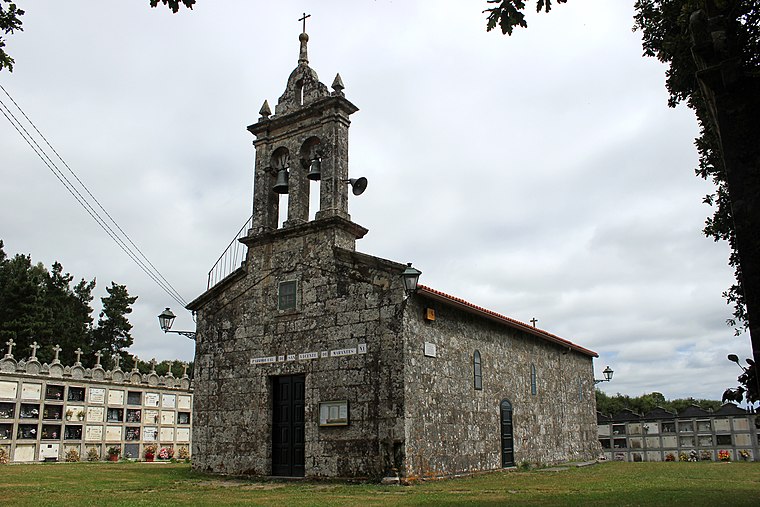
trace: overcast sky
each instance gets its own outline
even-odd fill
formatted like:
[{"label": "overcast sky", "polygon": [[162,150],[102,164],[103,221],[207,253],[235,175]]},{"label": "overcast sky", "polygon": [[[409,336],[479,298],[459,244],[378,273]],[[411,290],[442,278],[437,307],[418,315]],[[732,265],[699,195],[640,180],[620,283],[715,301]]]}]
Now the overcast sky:
[{"label": "overcast sky", "polygon": [[[188,302],[205,291],[207,272],[251,214],[254,150],[246,126],[255,122],[265,98],[273,108],[297,62],[302,11],[312,13],[307,23],[310,65],[328,86],[339,71],[347,98],[361,109],[351,117],[349,174],[370,179],[366,193],[349,201],[352,220],[371,230],[356,246],[361,252],[414,265],[423,272],[421,283],[525,322],[537,317],[538,326],[597,352],[596,375],[608,364],[616,371],[613,381],[599,386],[608,393],[640,394],[657,390],[669,398],[693,396],[718,399],[741,371],[725,355],[751,356],[748,336],[735,337],[725,322],[732,312],[720,295],[732,282],[727,246],[706,238],[700,233],[710,209],[700,202],[712,186],[694,176],[696,120],[688,108],[668,109],[663,64],[641,57],[640,35],[632,32],[633,1],[585,0],[556,6],[549,15],[528,12],[529,27],[509,37],[485,30],[484,1],[270,1],[200,0],[194,10],[175,14],[144,1],[20,0],[25,30],[10,37],[7,49],[16,60],[14,73],[0,72],[0,82],[148,258]],[[145,275],[89,217],[5,119],[0,116],[0,234],[8,254],[25,253],[49,267],[56,259],[77,278],[97,278],[96,299],[113,280],[138,297],[132,317],[135,354],[144,358],[192,360],[193,342],[179,335],[163,335],[155,317],[168,305],[178,316],[174,329],[193,329],[192,317]]]}]

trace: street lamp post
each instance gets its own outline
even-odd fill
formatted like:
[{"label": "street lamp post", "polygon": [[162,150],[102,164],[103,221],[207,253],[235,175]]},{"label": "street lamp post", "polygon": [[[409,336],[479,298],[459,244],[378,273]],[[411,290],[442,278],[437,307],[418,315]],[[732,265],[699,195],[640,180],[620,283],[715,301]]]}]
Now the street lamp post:
[{"label": "street lamp post", "polygon": [[195,340],[196,338],[196,332],[188,331],[179,331],[171,330],[175,317],[176,317],[171,310],[167,307],[158,317],[161,329],[166,333],[174,333],[179,334],[185,336],[190,339]]}]

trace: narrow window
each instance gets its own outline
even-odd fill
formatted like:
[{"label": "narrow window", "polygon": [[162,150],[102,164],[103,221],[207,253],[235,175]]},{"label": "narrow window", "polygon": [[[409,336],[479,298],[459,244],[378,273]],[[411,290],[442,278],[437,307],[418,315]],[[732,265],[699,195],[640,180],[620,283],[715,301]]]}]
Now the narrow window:
[{"label": "narrow window", "polygon": [[478,390],[482,390],[482,378],[481,361],[481,357],[479,351],[475,349],[473,356],[473,361],[474,383],[474,389]]},{"label": "narrow window", "polygon": [[579,401],[583,401],[583,385],[582,380],[579,376],[578,381],[578,395]]},{"label": "narrow window", "polygon": [[279,283],[278,306],[278,310],[286,310],[295,309],[296,305],[296,281],[285,281]]},{"label": "narrow window", "polygon": [[531,383],[531,394],[536,396],[537,392],[537,383],[536,368],[534,364],[531,364],[531,375],[530,379]]}]

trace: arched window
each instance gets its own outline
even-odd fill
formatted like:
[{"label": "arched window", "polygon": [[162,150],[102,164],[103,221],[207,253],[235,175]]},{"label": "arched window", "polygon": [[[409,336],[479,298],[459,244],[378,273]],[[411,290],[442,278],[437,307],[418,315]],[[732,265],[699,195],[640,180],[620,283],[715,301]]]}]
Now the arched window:
[{"label": "arched window", "polygon": [[537,379],[536,368],[534,364],[531,364],[531,372],[530,376],[531,390],[531,394],[536,396],[537,392]]},{"label": "arched window", "polygon": [[475,350],[473,356],[473,363],[474,385],[474,389],[478,390],[482,390],[482,377],[481,360],[481,356],[478,350]]}]

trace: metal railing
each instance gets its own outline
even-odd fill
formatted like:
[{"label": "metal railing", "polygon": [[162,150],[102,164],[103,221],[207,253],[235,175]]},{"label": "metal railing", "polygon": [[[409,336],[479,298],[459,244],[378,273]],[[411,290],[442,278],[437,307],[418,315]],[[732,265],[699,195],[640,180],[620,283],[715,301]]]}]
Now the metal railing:
[{"label": "metal railing", "polygon": [[208,273],[207,291],[210,289],[239,267],[245,260],[247,247],[237,240],[247,235],[247,231],[252,227],[252,221],[253,217],[252,215],[240,229],[222,254]]}]

